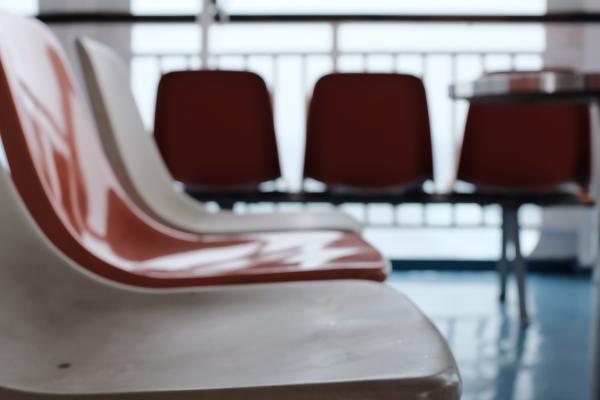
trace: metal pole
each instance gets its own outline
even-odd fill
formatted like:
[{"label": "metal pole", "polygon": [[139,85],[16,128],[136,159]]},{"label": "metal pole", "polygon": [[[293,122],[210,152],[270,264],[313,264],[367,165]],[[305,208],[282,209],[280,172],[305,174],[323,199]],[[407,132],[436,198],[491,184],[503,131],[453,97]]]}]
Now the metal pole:
[{"label": "metal pole", "polygon": [[212,8],[212,0],[202,0],[202,6],[201,13],[198,18],[201,30],[201,51],[200,55],[201,61],[201,69],[208,69],[209,65],[210,49],[210,27],[213,21]]},{"label": "metal pole", "polygon": [[503,204],[502,208],[501,245],[501,257],[498,263],[499,285],[499,301],[503,304],[506,300],[506,292],[509,264],[507,253],[507,249],[509,242],[509,224],[510,224],[507,206]]},{"label": "metal pole", "polygon": [[333,72],[338,72],[339,68],[339,22],[332,22],[332,48],[331,52],[332,60],[332,66]]}]

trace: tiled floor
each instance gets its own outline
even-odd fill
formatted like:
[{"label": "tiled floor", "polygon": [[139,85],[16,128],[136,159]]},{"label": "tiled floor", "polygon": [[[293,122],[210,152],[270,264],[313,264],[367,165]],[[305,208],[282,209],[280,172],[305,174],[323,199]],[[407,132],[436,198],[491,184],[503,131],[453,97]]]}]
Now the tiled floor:
[{"label": "tiled floor", "polygon": [[532,323],[527,330],[520,330],[515,303],[515,295],[512,283],[508,304],[504,308],[497,303],[497,282],[495,272],[470,273],[460,272],[394,272],[390,280],[390,284],[408,295],[436,324],[448,340],[459,365],[463,379],[465,400],[507,399],[530,400],[587,400],[591,378],[589,373],[590,357],[590,333],[591,285],[590,278],[547,275],[531,275],[529,281],[529,301]]}]

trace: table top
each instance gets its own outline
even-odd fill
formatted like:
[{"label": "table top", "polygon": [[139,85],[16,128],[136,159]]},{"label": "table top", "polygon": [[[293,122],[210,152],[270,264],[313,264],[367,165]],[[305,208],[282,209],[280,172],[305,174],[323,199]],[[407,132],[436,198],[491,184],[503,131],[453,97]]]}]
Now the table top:
[{"label": "table top", "polygon": [[600,97],[600,73],[579,73],[567,71],[541,71],[537,72],[512,72],[488,74],[474,81],[466,83],[460,83],[450,86],[450,96],[454,99],[463,99],[473,101],[495,101],[502,100],[519,101],[546,100],[587,101]]}]

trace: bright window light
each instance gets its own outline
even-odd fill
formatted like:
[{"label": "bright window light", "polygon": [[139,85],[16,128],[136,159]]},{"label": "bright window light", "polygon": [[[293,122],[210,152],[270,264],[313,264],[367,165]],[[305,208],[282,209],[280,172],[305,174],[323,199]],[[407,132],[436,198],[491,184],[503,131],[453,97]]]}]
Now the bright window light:
[{"label": "bright window light", "polygon": [[[547,11],[546,0],[400,0],[246,0],[219,0],[219,4],[226,12],[238,14],[341,14],[476,14],[542,14]],[[137,14],[182,14],[197,13],[200,9],[202,0],[132,0],[132,13]]]},{"label": "bright window light", "polygon": [[225,10],[231,13],[254,13],[259,14],[263,13],[288,14],[301,13],[312,14],[351,13],[362,14],[383,14],[387,13],[402,14],[418,14],[422,13],[437,14],[540,14],[546,13],[546,0],[411,0],[303,0],[288,0],[284,1],[278,0],[220,0],[220,3]]},{"label": "bright window light", "polygon": [[199,12],[202,0],[131,0],[131,9],[133,14],[146,15],[154,15],[195,14]]},{"label": "bright window light", "polygon": [[21,0],[17,1],[13,0],[0,0],[0,10],[6,11],[17,14],[22,15],[36,15],[39,9],[38,0]]}]

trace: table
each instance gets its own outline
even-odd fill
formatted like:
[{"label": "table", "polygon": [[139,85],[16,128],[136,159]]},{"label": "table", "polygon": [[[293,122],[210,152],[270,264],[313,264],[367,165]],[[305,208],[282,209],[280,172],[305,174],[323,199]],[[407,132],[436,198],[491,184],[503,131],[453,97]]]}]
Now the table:
[{"label": "table", "polygon": [[[585,102],[595,106],[600,106],[600,73],[577,73],[566,71],[540,71],[538,72],[517,72],[489,74],[475,81],[467,83],[458,83],[450,87],[450,96],[454,99],[463,99],[472,102]],[[592,400],[600,400],[600,266],[597,259],[594,274],[594,278],[593,339],[593,364],[591,372],[592,384]],[[600,176],[600,134],[596,131],[592,140],[593,146],[593,175]],[[597,119],[599,114],[594,114]]]}]

